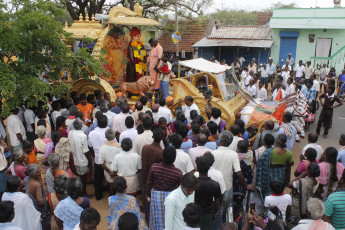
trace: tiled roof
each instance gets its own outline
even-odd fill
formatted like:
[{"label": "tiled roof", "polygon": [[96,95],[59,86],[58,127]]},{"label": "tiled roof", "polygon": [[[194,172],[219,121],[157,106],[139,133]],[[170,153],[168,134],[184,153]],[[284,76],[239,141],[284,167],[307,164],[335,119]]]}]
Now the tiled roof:
[{"label": "tiled roof", "polygon": [[208,38],[215,39],[241,39],[260,40],[272,40],[272,31],[270,27],[266,26],[223,26],[225,27],[221,27],[208,36]]},{"label": "tiled roof", "polygon": [[[199,23],[191,22],[187,21],[183,21],[179,22],[182,27],[184,23],[194,23],[194,25],[189,28],[184,32],[183,30],[180,31],[182,40],[179,45],[180,45],[180,51],[191,52],[193,52],[192,44],[193,45],[204,37],[208,36],[210,33],[213,27],[214,23],[214,21],[208,20],[203,21],[205,22]],[[163,48],[164,52],[174,52],[176,49],[176,44],[174,44],[171,35],[172,32],[163,32],[158,39],[160,44]],[[175,25],[175,21],[170,21],[166,22],[166,28],[171,28]]]}]

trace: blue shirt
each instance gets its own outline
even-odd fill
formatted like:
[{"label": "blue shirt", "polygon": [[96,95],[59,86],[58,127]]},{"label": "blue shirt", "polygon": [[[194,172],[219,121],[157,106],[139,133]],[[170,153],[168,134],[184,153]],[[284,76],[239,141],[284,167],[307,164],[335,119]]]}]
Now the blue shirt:
[{"label": "blue shirt", "polygon": [[338,78],[339,78],[339,82],[345,82],[345,74],[340,74]]},{"label": "blue shirt", "polygon": [[180,148],[181,149],[188,154],[189,149],[192,148],[193,144],[192,140],[191,140],[188,138],[184,140],[183,141]]},{"label": "blue shirt", "polygon": [[316,97],[316,93],[315,89],[311,88],[310,90],[307,89],[306,95],[305,95],[309,105],[310,103],[311,105],[312,101],[314,101]]},{"label": "blue shirt", "polygon": [[15,225],[11,222],[7,222],[5,223],[0,223],[0,230],[22,230],[22,228]]},{"label": "blue shirt", "polygon": [[306,96],[308,88],[307,90],[307,88],[304,83],[302,86],[301,84],[301,91],[304,96]]},{"label": "blue shirt", "polygon": [[337,161],[339,161],[345,168],[345,149],[342,150],[338,152]]},{"label": "blue shirt", "polygon": [[83,208],[79,206],[79,205],[75,203],[69,195],[68,197],[63,200],[59,202],[54,211],[55,216],[59,218],[63,223],[63,229],[66,230],[73,230],[76,225],[80,222],[80,216],[83,210]]},{"label": "blue shirt", "polygon": [[205,146],[206,147],[212,150],[214,150],[218,149],[217,143],[216,142],[212,142],[210,141],[206,143]]},{"label": "blue shirt", "polygon": [[245,141],[249,142],[249,135],[246,130],[242,136]]}]

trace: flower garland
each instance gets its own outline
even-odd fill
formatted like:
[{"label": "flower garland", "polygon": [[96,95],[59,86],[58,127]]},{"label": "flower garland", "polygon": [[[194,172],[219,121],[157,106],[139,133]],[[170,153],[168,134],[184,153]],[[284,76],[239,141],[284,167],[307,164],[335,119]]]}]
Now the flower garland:
[{"label": "flower garland", "polygon": [[141,42],[132,41],[131,46],[133,50],[133,55],[135,60],[135,64],[136,72],[139,73],[141,74],[139,75],[144,75],[144,71],[145,73],[147,70],[146,63],[144,62],[146,55],[146,51],[144,47],[144,44]]}]

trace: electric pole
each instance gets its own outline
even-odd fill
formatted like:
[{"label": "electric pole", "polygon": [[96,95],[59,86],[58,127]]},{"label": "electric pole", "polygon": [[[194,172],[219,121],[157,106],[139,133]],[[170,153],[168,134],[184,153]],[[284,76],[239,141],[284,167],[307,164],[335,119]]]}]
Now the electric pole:
[{"label": "electric pole", "polygon": [[[175,30],[177,33],[178,29],[178,10],[177,1],[179,0],[175,0]],[[177,41],[176,46],[176,55],[178,58],[179,54],[178,47],[179,47],[179,43]]]}]

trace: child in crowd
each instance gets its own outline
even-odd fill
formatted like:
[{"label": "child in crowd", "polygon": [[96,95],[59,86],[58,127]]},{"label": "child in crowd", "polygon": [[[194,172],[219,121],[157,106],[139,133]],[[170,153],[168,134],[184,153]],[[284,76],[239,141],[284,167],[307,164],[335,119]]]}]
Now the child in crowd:
[{"label": "child in crowd", "polygon": [[317,157],[317,153],[315,149],[313,148],[308,148],[306,151],[304,157],[301,153],[300,160],[301,160],[299,165],[296,169],[294,173],[295,177],[297,177],[301,178],[305,177],[307,173],[307,169],[310,163],[319,163],[319,161],[315,158]]}]

